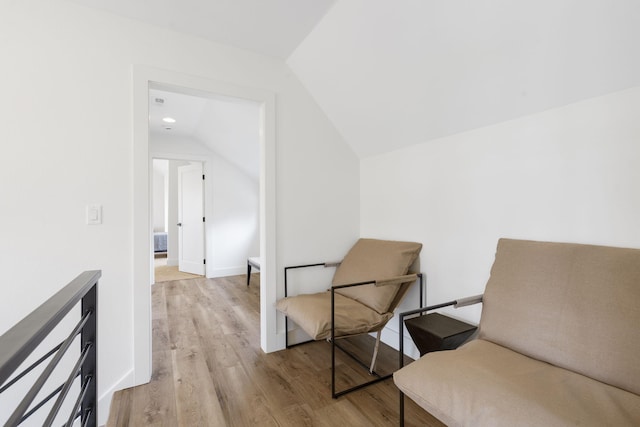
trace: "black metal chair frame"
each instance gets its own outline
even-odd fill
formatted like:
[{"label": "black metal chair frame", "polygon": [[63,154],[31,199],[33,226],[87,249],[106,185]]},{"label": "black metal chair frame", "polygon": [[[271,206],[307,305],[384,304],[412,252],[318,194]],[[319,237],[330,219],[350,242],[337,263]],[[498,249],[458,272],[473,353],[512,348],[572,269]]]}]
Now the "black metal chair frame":
[{"label": "black metal chair frame", "polygon": [[[399,368],[401,369],[404,365],[404,319],[408,316],[412,316],[417,314],[422,315],[429,311],[452,306],[456,308],[477,304],[482,302],[482,295],[479,295],[471,297],[463,298],[435,305],[425,307],[400,313],[399,316]],[[401,391],[399,391],[399,423],[400,427],[404,427],[404,400],[405,394]]]},{"label": "black metal chair frame", "polygon": [[256,270],[260,271],[260,264],[256,264],[251,258],[247,258],[247,286],[251,285],[250,284],[251,272],[252,268],[256,269]]},{"label": "black metal chair frame", "polygon": [[[332,364],[331,368],[332,372],[332,398],[335,399],[349,393],[388,379],[392,377],[393,373],[385,375],[381,375],[370,369],[370,374],[376,377],[375,379],[340,391],[336,391],[336,374],[335,349],[338,348],[365,369],[369,369],[369,366],[352,353],[337,343],[336,339],[345,338],[356,335],[336,336],[335,331],[335,290],[377,283],[371,280],[369,281],[360,282],[349,284],[332,286],[330,291],[331,293],[331,335],[330,339],[332,355]],[[341,262],[331,262],[329,263],[318,263],[285,267],[284,271],[285,273],[285,297],[288,297],[288,271],[292,269],[297,269],[322,266],[326,268],[331,267],[338,267]],[[288,339],[288,319],[285,315],[285,340],[287,349],[300,345],[316,341],[314,339],[290,345]],[[419,290],[420,308],[423,308],[423,277],[422,273],[417,273],[419,285]],[[401,361],[403,356],[400,356]]]}]

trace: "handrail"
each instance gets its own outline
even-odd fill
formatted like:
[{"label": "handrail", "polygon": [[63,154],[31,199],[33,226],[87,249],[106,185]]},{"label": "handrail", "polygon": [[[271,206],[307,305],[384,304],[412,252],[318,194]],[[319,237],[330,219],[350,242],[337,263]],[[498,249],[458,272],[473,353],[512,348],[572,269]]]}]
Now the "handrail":
[{"label": "handrail", "polygon": [[[66,340],[25,370],[27,372],[53,355],[55,355],[16,408],[5,425],[11,426],[19,424],[34,411],[25,414],[49,376],[75,337],[80,333],[82,354],[81,359],[69,377],[68,383],[81,374],[81,384],[88,383],[92,385],[89,390],[85,390],[81,400],[82,410],[78,407],[73,409],[74,415],[78,410],[84,425],[96,425],[96,417],[97,333],[97,284],[102,271],[85,271],[37,308],[0,337],[0,387],[10,377],[71,310],[81,301],[81,320]],[[19,374],[0,390],[4,391],[24,375]],[[64,399],[64,395],[56,403],[52,411],[57,412]],[[65,384],[59,388],[65,396],[69,386]],[[44,424],[49,426],[55,416],[54,412]]]}]

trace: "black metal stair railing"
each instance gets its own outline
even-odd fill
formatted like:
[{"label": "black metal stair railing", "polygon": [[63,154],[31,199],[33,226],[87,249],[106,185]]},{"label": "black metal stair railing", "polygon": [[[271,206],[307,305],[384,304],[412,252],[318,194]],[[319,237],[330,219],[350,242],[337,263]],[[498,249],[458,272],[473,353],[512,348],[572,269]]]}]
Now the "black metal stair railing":
[{"label": "black metal stair railing", "polygon": [[[16,384],[35,368],[49,360],[47,364],[16,407],[10,410],[10,414],[4,425],[6,427],[18,426],[56,396],[58,396],[42,424],[50,427],[55,420],[76,378],[80,377],[80,390],[64,425],[71,427],[78,417],[82,426],[97,427],[97,285],[102,271],[85,271],[0,337],[0,394]],[[80,320],[64,341],[57,345],[29,366],[16,374],[17,370],[59,323],[80,302],[81,313]],[[80,355],[68,376],[67,380],[48,395],[34,405],[35,399],[59,363],[78,335],[80,335]]]}]

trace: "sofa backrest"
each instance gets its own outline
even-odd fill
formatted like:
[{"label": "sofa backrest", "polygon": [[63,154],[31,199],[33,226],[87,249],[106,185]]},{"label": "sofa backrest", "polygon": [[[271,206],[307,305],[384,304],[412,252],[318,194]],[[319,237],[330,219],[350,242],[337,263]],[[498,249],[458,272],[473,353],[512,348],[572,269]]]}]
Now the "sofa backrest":
[{"label": "sofa backrest", "polygon": [[501,239],[498,244],[496,257],[484,295],[479,337],[539,360],[576,372],[640,395],[640,250],[576,244],[539,242]]}]

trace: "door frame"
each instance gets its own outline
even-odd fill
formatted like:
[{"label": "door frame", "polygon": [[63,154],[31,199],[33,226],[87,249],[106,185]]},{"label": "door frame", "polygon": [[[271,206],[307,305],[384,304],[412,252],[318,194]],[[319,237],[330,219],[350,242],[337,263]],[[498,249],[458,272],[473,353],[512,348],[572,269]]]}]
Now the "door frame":
[{"label": "door frame", "polygon": [[276,301],[276,133],[276,113],[275,94],[267,90],[237,86],[233,84],[141,65],[132,65],[133,102],[133,184],[132,201],[133,239],[132,246],[133,256],[132,277],[133,299],[132,313],[133,321],[132,341],[133,353],[133,386],[149,382],[152,370],[151,335],[151,282],[153,263],[151,252],[153,242],[151,214],[149,133],[148,120],[149,114],[148,95],[150,87],[199,96],[205,93],[245,99],[261,104],[260,125],[260,253],[262,259],[260,282],[260,326],[261,346],[265,353],[282,349],[282,343],[276,328],[276,312],[273,307]]}]

